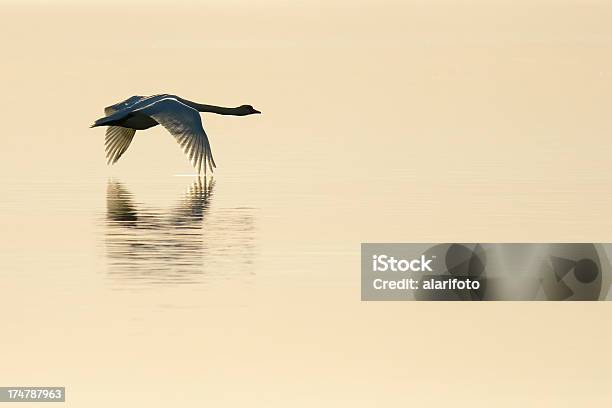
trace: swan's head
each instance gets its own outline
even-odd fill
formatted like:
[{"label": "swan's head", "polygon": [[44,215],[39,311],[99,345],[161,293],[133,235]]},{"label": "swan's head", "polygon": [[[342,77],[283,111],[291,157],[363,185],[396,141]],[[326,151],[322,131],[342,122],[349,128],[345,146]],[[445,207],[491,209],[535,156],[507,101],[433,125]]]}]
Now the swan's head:
[{"label": "swan's head", "polygon": [[239,115],[242,116],[254,114],[260,114],[261,112],[255,109],[253,106],[249,105],[243,105],[237,108],[237,110]]}]

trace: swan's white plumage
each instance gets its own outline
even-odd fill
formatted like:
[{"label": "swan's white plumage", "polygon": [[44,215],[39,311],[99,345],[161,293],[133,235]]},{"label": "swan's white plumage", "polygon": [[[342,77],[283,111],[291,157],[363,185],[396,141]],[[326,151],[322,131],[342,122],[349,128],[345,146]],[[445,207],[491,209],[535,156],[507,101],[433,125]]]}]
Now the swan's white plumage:
[{"label": "swan's white plumage", "polygon": [[135,129],[121,127],[119,126],[109,126],[106,131],[105,145],[107,160],[108,164],[114,164],[128,148],[133,138],[136,131]]},{"label": "swan's white plumage", "polygon": [[136,115],[141,118],[150,118],[160,124],[170,132],[181,146],[198,172],[204,170],[205,174],[208,167],[212,171],[216,167],[208,138],[203,128],[199,111],[181,102],[178,97],[166,94],[149,96],[134,96],[105,108],[106,117],[101,121],[107,121],[120,126],[112,125],[107,128],[105,144],[108,163],[112,164],[116,162],[128,148],[137,130],[128,126],[122,127],[122,121],[126,122]]},{"label": "swan's white plumage", "polygon": [[104,111],[107,116],[115,113],[121,110],[126,109],[138,102],[149,97],[145,96],[133,96],[123,101],[107,107],[105,107]]},{"label": "swan's white plumage", "polygon": [[207,165],[212,172],[216,164],[215,164],[208,138],[203,128],[200,115],[198,111],[186,105],[172,97],[162,97],[144,106],[134,109],[134,112],[146,115],[154,119],[171,133],[183,149],[198,172],[206,171]]}]

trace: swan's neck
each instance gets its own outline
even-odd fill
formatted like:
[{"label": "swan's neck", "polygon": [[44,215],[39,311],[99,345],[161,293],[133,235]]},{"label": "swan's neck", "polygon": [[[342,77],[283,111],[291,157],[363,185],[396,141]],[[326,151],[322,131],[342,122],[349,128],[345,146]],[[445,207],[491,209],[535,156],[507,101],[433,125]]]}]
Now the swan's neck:
[{"label": "swan's neck", "polygon": [[191,107],[201,112],[207,112],[214,113],[222,115],[240,115],[239,108],[222,107],[220,106],[201,104],[186,100],[183,99],[182,102]]}]

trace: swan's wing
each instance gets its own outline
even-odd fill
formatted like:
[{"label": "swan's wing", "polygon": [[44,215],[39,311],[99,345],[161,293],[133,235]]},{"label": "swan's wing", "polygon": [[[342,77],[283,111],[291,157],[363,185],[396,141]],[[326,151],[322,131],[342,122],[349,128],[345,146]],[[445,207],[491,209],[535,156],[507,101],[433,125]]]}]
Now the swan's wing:
[{"label": "swan's wing", "polygon": [[116,126],[109,126],[106,131],[105,143],[106,155],[108,164],[114,164],[128,148],[133,138],[136,131],[135,129],[127,128]]},{"label": "swan's wing", "polygon": [[198,111],[184,104],[173,98],[168,97],[156,101],[141,108],[136,109],[133,111],[147,115],[154,119],[171,133],[176,139],[190,159],[195,168],[200,172],[204,170],[205,173],[207,164],[211,171],[216,167],[207,135],[203,129],[201,119]]},{"label": "swan's wing", "polygon": [[110,115],[118,111],[129,107],[144,99],[149,98],[146,96],[131,96],[131,97],[123,101],[110,106],[104,108],[105,115],[109,116]]}]

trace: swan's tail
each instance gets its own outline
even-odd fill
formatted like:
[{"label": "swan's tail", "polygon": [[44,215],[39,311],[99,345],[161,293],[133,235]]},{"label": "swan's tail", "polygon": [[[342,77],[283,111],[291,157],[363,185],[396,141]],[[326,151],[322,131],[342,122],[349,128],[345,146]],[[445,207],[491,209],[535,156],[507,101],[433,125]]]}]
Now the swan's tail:
[{"label": "swan's tail", "polygon": [[91,128],[108,125],[108,118],[104,117],[106,118],[101,118],[95,121],[90,127]]},{"label": "swan's tail", "polygon": [[91,128],[101,126],[111,126],[115,123],[117,118],[112,116],[110,116],[104,117],[96,120],[90,127]]}]

